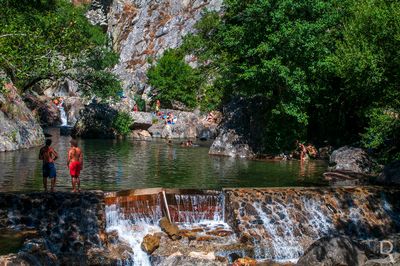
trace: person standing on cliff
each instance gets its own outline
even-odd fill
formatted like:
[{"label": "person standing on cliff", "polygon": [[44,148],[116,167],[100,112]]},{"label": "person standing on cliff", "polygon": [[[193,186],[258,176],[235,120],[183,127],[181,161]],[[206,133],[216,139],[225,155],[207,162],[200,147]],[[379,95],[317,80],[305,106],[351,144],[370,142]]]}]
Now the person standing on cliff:
[{"label": "person standing on cliff", "polygon": [[72,192],[80,192],[80,172],[83,168],[83,154],[81,150],[78,146],[77,140],[73,139],[70,141],[71,147],[68,152],[68,160],[67,164],[69,169],[72,180]]},{"label": "person standing on cliff", "polygon": [[58,156],[57,152],[55,151],[53,147],[51,147],[52,142],[51,139],[47,139],[45,143],[45,146],[40,149],[39,156],[39,160],[43,161],[42,169],[43,177],[43,184],[45,192],[47,192],[47,178],[51,178],[51,192],[55,192],[54,191],[56,180],[56,170],[54,162],[57,160]]}]

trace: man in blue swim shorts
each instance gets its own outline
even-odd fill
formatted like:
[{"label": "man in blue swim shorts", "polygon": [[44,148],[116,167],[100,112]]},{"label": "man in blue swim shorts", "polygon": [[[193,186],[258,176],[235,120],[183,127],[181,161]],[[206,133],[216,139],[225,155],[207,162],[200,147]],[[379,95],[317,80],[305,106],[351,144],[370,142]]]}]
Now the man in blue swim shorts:
[{"label": "man in blue swim shorts", "polygon": [[51,139],[47,139],[44,147],[41,148],[39,154],[39,160],[43,160],[42,172],[43,170],[43,183],[44,189],[47,193],[47,178],[51,178],[51,192],[54,192],[54,189],[56,181],[56,170],[54,162],[58,157],[58,155],[56,151],[51,147],[51,143],[52,143]]}]

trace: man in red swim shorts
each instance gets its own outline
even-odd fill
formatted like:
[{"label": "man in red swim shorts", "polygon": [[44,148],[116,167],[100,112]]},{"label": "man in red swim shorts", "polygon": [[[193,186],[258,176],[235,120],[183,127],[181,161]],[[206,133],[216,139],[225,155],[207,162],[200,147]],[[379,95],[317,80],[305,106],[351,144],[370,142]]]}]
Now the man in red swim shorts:
[{"label": "man in red swim shorts", "polygon": [[[68,166],[72,180],[72,188],[73,188],[72,192],[80,192],[80,172],[83,168],[83,154],[81,150],[78,146],[77,140],[73,139],[70,141],[71,147],[68,152]],[[77,185],[77,190],[76,188]]]}]

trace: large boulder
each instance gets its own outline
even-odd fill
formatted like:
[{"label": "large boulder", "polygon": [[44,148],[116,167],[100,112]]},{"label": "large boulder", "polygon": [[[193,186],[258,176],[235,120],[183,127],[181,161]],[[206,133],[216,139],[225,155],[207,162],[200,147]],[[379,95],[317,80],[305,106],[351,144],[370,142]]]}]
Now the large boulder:
[{"label": "large boulder", "polygon": [[39,119],[41,125],[46,126],[56,126],[61,124],[60,112],[56,105],[52,101],[52,99],[46,96],[42,95],[38,95],[33,92],[29,92],[24,94],[24,101],[28,107]]},{"label": "large boulder", "polygon": [[175,124],[165,124],[165,120],[158,118],[160,117],[153,116],[152,121],[152,125],[148,130],[153,137],[167,138],[190,139],[200,138],[204,140],[207,139],[214,139],[216,135],[216,131],[217,123],[210,123],[206,121],[205,117],[199,115],[194,112],[190,112],[167,109],[161,111],[166,114],[171,112],[176,120]]},{"label": "large boulder", "polygon": [[78,97],[68,97],[64,98],[64,104],[67,117],[68,125],[73,126],[74,126],[79,119],[80,117],[80,111],[84,109],[84,102],[82,98]]},{"label": "large boulder", "polygon": [[214,155],[220,155],[233,157],[250,158],[255,156],[253,149],[247,143],[243,142],[241,136],[233,129],[222,129],[210,148],[209,154]]},{"label": "large boulder", "polygon": [[93,102],[85,107],[80,113],[80,118],[74,127],[72,131],[72,135],[76,137],[87,138],[114,138],[116,135],[112,127],[113,120],[117,114],[117,111],[106,104],[98,103]]},{"label": "large boulder", "polygon": [[133,127],[134,130],[147,130],[153,125],[153,121],[154,115],[153,117],[152,113],[146,112],[130,112],[130,114],[134,122]]},{"label": "large boulder", "polygon": [[135,140],[150,140],[152,139],[151,135],[148,131],[144,130],[137,129],[139,130],[133,130],[130,135],[131,138]]},{"label": "large boulder", "polygon": [[237,98],[231,101],[223,110],[223,119],[218,128],[219,132],[209,151],[209,154],[216,155],[221,155],[235,157],[243,157],[250,158],[265,151],[263,145],[266,136],[262,126],[256,126],[266,124],[265,117],[265,100],[262,96],[256,96],[249,99],[241,98]]},{"label": "large boulder", "polygon": [[346,265],[350,265],[355,266],[360,265],[364,265],[367,259],[367,258],[363,251],[359,249],[357,245],[351,239],[347,237],[325,237],[320,239],[315,242],[307,249],[302,257],[298,260],[297,265],[300,266],[323,266]]},{"label": "large boulder", "polygon": [[141,247],[147,254],[151,254],[159,247],[160,243],[161,236],[159,235],[154,235],[148,234],[143,238],[143,242],[141,243]]},{"label": "large boulder", "polygon": [[345,146],[333,151],[330,157],[329,164],[330,165],[329,170],[332,171],[346,171],[355,173],[368,174],[373,174],[377,164],[368,156],[367,152],[362,149],[348,146]]},{"label": "large boulder", "polygon": [[28,148],[41,145],[44,141],[44,134],[42,129],[32,113],[22,100],[20,96],[18,95],[17,90],[12,83],[6,83],[3,88],[4,92],[0,92],[0,151],[10,151],[24,148]]},{"label": "large boulder", "polygon": [[395,161],[385,166],[382,173],[381,173],[377,179],[378,182],[385,184],[395,184],[400,185],[400,161]]}]

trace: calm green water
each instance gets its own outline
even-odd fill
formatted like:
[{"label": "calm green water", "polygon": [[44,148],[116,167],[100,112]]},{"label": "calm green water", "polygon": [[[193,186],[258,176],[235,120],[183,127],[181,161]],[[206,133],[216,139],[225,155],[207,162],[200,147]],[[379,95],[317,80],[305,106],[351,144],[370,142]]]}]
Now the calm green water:
[{"label": "calm green water", "polygon": [[[306,163],[301,166],[298,161],[285,161],[275,162],[255,161],[207,155],[210,143],[197,143],[201,146],[188,148],[180,147],[178,142],[170,146],[164,141],[151,142],[126,140],[81,140],[79,144],[84,151],[84,168],[81,175],[81,188],[86,189],[100,189],[108,191],[135,188],[155,187],[178,188],[199,188],[218,189],[224,187],[314,186],[323,184],[321,177],[327,163],[314,161]],[[0,191],[29,191],[42,190],[41,163],[38,159],[39,147],[27,150],[0,153]],[[71,187],[69,174],[66,163],[70,138],[57,135],[58,129],[53,129],[48,132],[53,135],[53,145],[59,153],[60,157],[56,164],[58,177],[57,190],[69,190]]]}]

